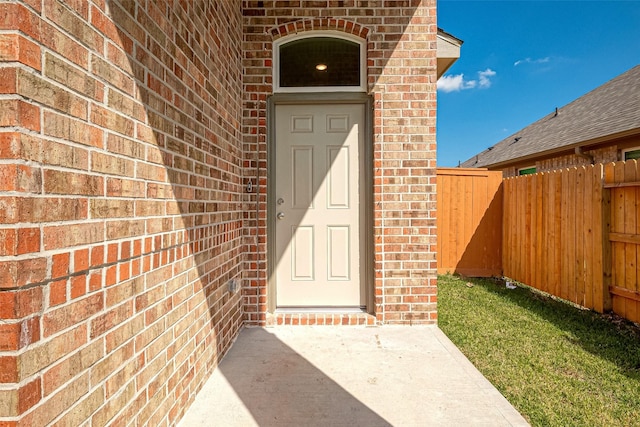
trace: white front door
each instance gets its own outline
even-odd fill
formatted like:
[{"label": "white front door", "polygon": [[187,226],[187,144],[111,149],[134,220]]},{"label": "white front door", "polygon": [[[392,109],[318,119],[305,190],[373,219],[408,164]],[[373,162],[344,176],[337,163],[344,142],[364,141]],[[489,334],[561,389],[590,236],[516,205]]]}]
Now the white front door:
[{"label": "white front door", "polygon": [[362,185],[364,170],[360,163],[364,145],[364,104],[318,105],[276,105],[275,154],[275,191],[276,283],[277,307],[359,307],[365,305],[361,281],[364,276],[360,257],[366,253],[362,230],[361,206],[364,206]]}]

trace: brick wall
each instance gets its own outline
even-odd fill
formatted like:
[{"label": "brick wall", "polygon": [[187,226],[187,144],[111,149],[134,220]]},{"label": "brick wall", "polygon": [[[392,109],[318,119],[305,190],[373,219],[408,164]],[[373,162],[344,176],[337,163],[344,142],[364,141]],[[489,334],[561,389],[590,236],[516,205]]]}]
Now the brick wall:
[{"label": "brick wall", "polygon": [[0,4],[0,425],[113,425],[167,425],[179,418],[242,326],[242,296],[227,292],[227,281],[243,277],[243,151],[240,123],[242,119],[241,8],[240,1],[197,1],[25,0]]},{"label": "brick wall", "polygon": [[428,323],[436,321],[436,141],[435,134],[436,112],[436,0],[394,0],[264,1],[244,0],[243,5],[245,35],[244,54],[244,108],[243,127],[247,172],[259,185],[260,194],[248,199],[247,244],[250,258],[247,264],[248,285],[245,291],[245,320],[251,324],[286,323],[356,324],[373,322],[368,316],[313,315],[301,314],[271,316],[268,309],[267,264],[266,196],[268,189],[267,175],[266,110],[267,97],[272,94],[272,42],[281,36],[313,30],[333,30],[358,35],[367,41],[368,92],[374,97],[374,174],[375,307],[370,307],[375,322],[390,323]]},{"label": "brick wall", "polygon": [[[436,23],[435,0],[205,1],[24,0],[0,3],[0,320],[0,425],[76,425],[171,424],[179,418],[246,320],[249,324],[284,323],[427,323],[436,321],[435,196]],[[272,41],[293,32],[327,28],[357,35],[367,40],[368,89],[374,100],[374,171],[375,306],[370,308],[374,316],[270,316],[267,309],[266,234],[266,99],[271,93]],[[227,283],[234,278],[246,284],[243,294],[227,292]],[[258,192],[245,193],[246,178],[258,185]]]}]

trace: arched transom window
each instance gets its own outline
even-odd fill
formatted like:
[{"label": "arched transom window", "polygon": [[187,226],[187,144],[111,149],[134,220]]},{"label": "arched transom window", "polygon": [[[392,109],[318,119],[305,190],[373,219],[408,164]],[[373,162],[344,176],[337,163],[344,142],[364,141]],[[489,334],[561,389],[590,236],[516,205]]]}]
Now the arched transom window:
[{"label": "arched transom window", "polygon": [[274,91],[279,92],[309,92],[332,91],[365,91],[366,71],[364,57],[364,40],[338,33],[307,33],[303,35],[296,35],[278,40],[274,46]]}]

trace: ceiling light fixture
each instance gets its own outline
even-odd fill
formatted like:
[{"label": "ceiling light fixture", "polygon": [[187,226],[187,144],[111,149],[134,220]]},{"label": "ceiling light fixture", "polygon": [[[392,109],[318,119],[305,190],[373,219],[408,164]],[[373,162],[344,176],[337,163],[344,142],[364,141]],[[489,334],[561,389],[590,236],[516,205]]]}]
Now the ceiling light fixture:
[{"label": "ceiling light fixture", "polygon": [[325,71],[327,69],[327,65],[322,63],[317,65],[316,66],[315,68],[319,71]]}]

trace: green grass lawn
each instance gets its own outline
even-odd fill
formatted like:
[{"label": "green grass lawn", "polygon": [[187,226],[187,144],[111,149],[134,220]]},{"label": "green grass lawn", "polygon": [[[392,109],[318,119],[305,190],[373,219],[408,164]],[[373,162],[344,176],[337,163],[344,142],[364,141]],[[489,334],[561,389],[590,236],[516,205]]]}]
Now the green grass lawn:
[{"label": "green grass lawn", "polygon": [[474,279],[470,280],[449,276],[440,276],[439,281],[438,314],[439,327],[486,377],[533,426],[640,426],[640,329],[633,325],[556,300],[525,287],[509,290],[499,281]]}]

